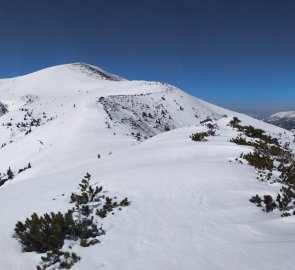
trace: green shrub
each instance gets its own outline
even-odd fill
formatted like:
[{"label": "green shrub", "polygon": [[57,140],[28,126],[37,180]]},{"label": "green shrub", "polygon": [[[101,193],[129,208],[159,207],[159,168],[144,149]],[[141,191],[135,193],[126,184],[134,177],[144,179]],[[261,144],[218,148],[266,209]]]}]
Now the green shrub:
[{"label": "green shrub", "polygon": [[214,129],[210,129],[207,131],[207,135],[210,136],[215,136],[216,134],[215,130]]},{"label": "green shrub", "polygon": [[58,249],[62,248],[64,241],[67,236],[70,238],[74,236],[74,232],[75,224],[71,211],[67,211],[69,212],[65,214],[58,212],[57,214],[53,213],[44,215],[40,217],[35,213],[31,214],[31,218],[27,218],[24,223],[18,221],[15,227],[15,235],[22,245],[24,250],[28,252],[34,251],[40,253],[46,252],[54,249]]},{"label": "green shrub", "polygon": [[[83,215],[88,216],[92,213],[94,208],[90,204],[93,202],[101,202],[103,206],[99,209],[96,209],[95,214],[102,218],[106,217],[108,213],[112,212],[114,208],[116,208],[120,206],[123,207],[130,205],[127,197],[120,202],[116,202],[116,198],[105,197],[104,195],[101,195],[103,188],[102,186],[94,188],[90,185],[91,175],[87,173],[86,175],[79,185],[80,187],[80,194],[74,193],[71,194],[71,199],[70,203],[75,203],[77,211]],[[84,246],[84,241],[83,244]]]},{"label": "green shrub", "polygon": [[264,195],[263,198],[263,199],[258,195],[256,193],[256,195],[252,197],[249,201],[255,204],[259,207],[262,207],[262,210],[268,212],[270,212],[277,208],[277,206],[272,197],[273,196],[268,195]]},{"label": "green shrub", "polygon": [[268,156],[262,155],[256,151],[254,153],[244,154],[243,157],[245,159],[249,162],[249,165],[253,166],[258,169],[263,169],[272,170],[274,166],[273,164],[273,160]]},{"label": "green shrub", "polygon": [[23,223],[19,221],[15,227],[15,237],[19,240],[23,247],[24,251],[29,252],[34,251],[38,253],[42,253],[53,250],[62,248],[65,239],[77,240],[78,238],[82,238],[86,239],[95,237],[103,234],[102,229],[98,229],[97,225],[94,222],[93,218],[78,220],[75,221],[73,217],[73,213],[70,209],[67,213],[63,214],[59,212],[57,213],[46,214],[40,217],[35,213]]},{"label": "green shrub", "polygon": [[81,258],[74,253],[75,252],[69,253],[71,252],[65,252],[61,250],[54,250],[46,253],[46,256],[42,256],[41,259],[42,261],[41,265],[37,266],[37,270],[45,270],[49,267],[59,263],[59,269],[70,269],[76,262],[80,261]]},{"label": "green shrub", "polygon": [[218,126],[215,122],[215,124],[209,123],[206,125],[209,130],[213,130],[218,128]]},{"label": "green shrub", "polygon": [[261,140],[268,144],[273,144],[279,146],[280,146],[279,142],[278,142],[277,138],[274,138],[269,135],[266,135],[264,130],[258,129],[257,129],[251,126],[244,126],[241,131],[243,131],[245,135],[252,138],[256,138]]},{"label": "green shrub", "polygon": [[126,198],[122,200],[119,204],[121,207],[129,206],[130,204],[130,202],[127,197]]},{"label": "green shrub", "polygon": [[281,217],[287,217],[292,215],[288,212],[285,212],[281,214]]},{"label": "green shrub", "polygon": [[229,123],[230,126],[234,128],[238,128],[240,125],[239,124],[241,123],[241,119],[240,121],[237,117],[233,117],[233,121],[232,119]]},{"label": "green shrub", "polygon": [[238,130],[248,137],[253,138],[259,139],[263,141],[268,144],[273,144],[277,146],[281,146],[280,145],[277,138],[274,138],[269,135],[266,135],[264,130],[255,128],[254,127],[250,125],[248,126],[244,126],[240,125],[240,121],[241,122],[237,117],[234,117],[232,121],[228,124],[234,128],[237,128]]},{"label": "green shrub", "polygon": [[262,207],[261,202],[262,204],[262,200],[259,195],[256,194],[256,195],[252,197],[249,201],[257,205],[258,207]]},{"label": "green shrub", "polygon": [[84,177],[79,185],[80,186],[81,194],[72,193],[71,195],[71,199],[70,203],[75,203],[78,205],[89,204],[87,203],[94,202],[99,202],[100,200],[103,196],[99,195],[102,192],[103,188],[102,186],[98,187],[97,185],[94,190],[90,184],[91,176],[88,172]]},{"label": "green shrub", "polygon": [[7,178],[8,180],[12,180],[14,178],[14,174],[10,167],[9,167],[7,171]]},{"label": "green shrub", "polygon": [[210,118],[208,117],[204,120],[200,121],[200,124],[203,124],[208,122],[212,122],[214,121]]},{"label": "green shrub", "polygon": [[252,145],[252,143],[247,141],[247,140],[243,138],[238,136],[239,137],[230,139],[230,142],[235,143],[239,145],[253,146]]},{"label": "green shrub", "polygon": [[271,195],[264,195],[264,199],[263,201],[265,205],[265,208],[264,208],[266,212],[270,212],[274,210],[277,206],[275,202],[274,203],[273,199]]},{"label": "green shrub", "polygon": [[251,138],[261,138],[264,134],[265,132],[261,129],[257,129],[250,125],[251,126],[243,126],[240,128],[243,133],[247,136]]},{"label": "green shrub", "polygon": [[[37,266],[37,270],[44,270],[52,266],[59,263],[59,269],[70,269],[74,263],[81,259],[74,253],[65,252],[61,250],[66,239],[75,241],[80,240],[80,246],[85,247],[99,243],[98,236],[104,234],[102,227],[97,227],[97,221],[93,212],[96,208],[96,214],[102,217],[106,217],[108,213],[119,207],[119,210],[126,206],[131,205],[127,198],[117,203],[116,197],[112,198],[101,195],[103,188],[98,186],[94,187],[90,185],[91,175],[87,173],[79,185],[80,189],[80,193],[72,193],[70,202],[75,203],[75,207],[64,214],[59,212],[55,213],[45,214],[39,217],[35,212],[33,214],[23,222],[18,221],[15,227],[15,236],[22,245],[24,251],[31,252],[43,253],[47,252],[46,256],[41,257],[42,261],[41,265]],[[98,208],[102,205],[101,209]]]},{"label": "green shrub", "polygon": [[286,217],[291,215],[290,211],[293,211],[292,214],[295,215],[295,210],[294,212],[295,204],[294,206],[295,196],[295,191],[294,187],[290,186],[283,186],[277,196],[277,197],[275,201],[271,195],[264,195],[262,200],[258,195],[251,197],[250,201],[258,206],[263,208],[263,211],[270,212],[274,210],[274,209],[278,209],[280,211],[284,211],[281,215],[282,217]]},{"label": "green shrub", "polygon": [[196,133],[191,135],[190,138],[194,141],[201,141],[203,142],[208,140],[205,138],[209,136],[207,132],[199,132],[201,133]]},{"label": "green shrub", "polygon": [[285,167],[282,163],[279,167],[279,170],[281,173],[280,177],[284,183],[289,184],[294,186],[295,184],[295,161],[290,165]]},{"label": "green shrub", "polygon": [[[245,145],[254,147],[254,153],[242,154],[241,157],[247,160],[251,166],[253,166],[258,169],[259,177],[256,179],[267,180],[271,180],[273,176],[273,170],[276,169],[280,174],[280,180],[288,186],[283,186],[277,196],[276,200],[273,199],[271,195],[264,195],[262,200],[257,194],[251,198],[250,201],[263,209],[263,211],[270,212],[277,208],[280,211],[284,211],[281,215],[282,217],[291,216],[290,212],[292,209],[295,216],[295,164],[293,151],[289,147],[289,143],[287,143],[283,146],[279,143],[278,139],[265,134],[265,132],[261,129],[257,129],[252,126],[242,126],[237,118],[235,118],[229,123],[232,127],[236,128],[246,136],[255,139],[255,141],[248,141],[240,135],[236,138],[231,139],[230,141],[239,145]],[[274,166],[274,161],[280,162],[280,166],[276,167]],[[278,182],[278,179],[274,180]]]},{"label": "green shrub", "polygon": [[105,203],[101,209],[96,210],[96,215],[97,215],[102,218],[104,218],[106,217],[108,213],[112,212],[114,208],[121,207],[129,206],[130,205],[130,201],[129,203],[128,198],[123,199],[120,203],[118,203],[112,199],[106,196]]}]

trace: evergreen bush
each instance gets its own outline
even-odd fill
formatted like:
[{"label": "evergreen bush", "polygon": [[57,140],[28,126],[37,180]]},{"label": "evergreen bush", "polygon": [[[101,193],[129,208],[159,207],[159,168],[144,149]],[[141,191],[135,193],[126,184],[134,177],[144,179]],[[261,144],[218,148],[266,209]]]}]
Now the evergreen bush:
[{"label": "evergreen bush", "polygon": [[[41,265],[37,266],[37,270],[44,270],[58,263],[60,269],[70,269],[74,263],[81,259],[76,254],[62,251],[65,240],[80,241],[80,246],[85,247],[99,243],[98,236],[104,234],[102,227],[98,227],[96,215],[105,218],[109,212],[113,212],[114,208],[119,207],[119,211],[123,207],[131,205],[127,198],[117,203],[116,197],[112,198],[102,195],[103,186],[94,186],[90,185],[91,175],[87,173],[79,185],[80,189],[80,193],[72,193],[70,202],[75,203],[75,207],[64,214],[60,213],[62,212],[46,214],[39,216],[34,212],[29,219],[28,217],[24,222],[18,221],[15,227],[15,236],[22,245],[24,251],[27,252],[47,253],[45,257],[41,257],[42,261]],[[95,208],[96,212],[94,213]]]},{"label": "evergreen bush", "polygon": [[234,128],[238,128],[240,123],[241,123],[241,119],[240,121],[237,117],[233,117],[233,118],[229,123],[230,126]]},{"label": "evergreen bush", "polygon": [[49,267],[59,263],[59,269],[70,269],[76,262],[80,261],[81,258],[78,256],[73,251],[72,253],[60,250],[54,250],[46,253],[46,256],[41,256],[42,264],[37,266],[37,270],[45,270]]},{"label": "evergreen bush", "polygon": [[272,170],[274,166],[273,161],[269,156],[263,155],[256,151],[254,153],[244,154],[243,157],[245,159],[249,162],[249,165],[253,166],[258,169],[263,169]]},{"label": "evergreen bush", "polygon": [[65,239],[76,240],[79,238],[84,239],[92,238],[103,234],[102,228],[100,230],[94,222],[93,218],[74,221],[73,213],[70,209],[67,213],[63,214],[59,212],[57,213],[45,214],[39,217],[35,212],[23,223],[19,221],[15,227],[15,237],[19,240],[23,247],[24,251],[29,252],[34,251],[38,253],[42,253],[56,249],[62,249]]},{"label": "evergreen bush", "polygon": [[208,140],[205,138],[209,136],[207,132],[200,132],[198,133],[193,134],[189,137],[194,141],[201,141],[203,142]]}]

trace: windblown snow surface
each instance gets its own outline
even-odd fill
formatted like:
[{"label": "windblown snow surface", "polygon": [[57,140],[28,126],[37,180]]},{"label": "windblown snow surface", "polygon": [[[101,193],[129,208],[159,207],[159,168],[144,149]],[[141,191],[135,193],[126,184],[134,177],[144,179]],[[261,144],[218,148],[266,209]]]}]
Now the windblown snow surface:
[{"label": "windblown snow surface", "polygon": [[[239,146],[228,141],[238,134],[228,124],[232,116],[237,116],[245,123],[263,129],[273,136],[284,133],[283,140],[291,140],[291,147],[294,148],[289,131],[207,103],[191,96],[172,86],[164,83],[141,81],[128,81],[97,68],[84,64],[71,64],[49,68],[26,76],[0,80],[0,101],[7,109],[0,118],[0,144],[6,144],[0,151],[0,172],[5,173],[9,165],[15,172],[31,162],[32,168],[16,175],[14,179],[0,186],[0,270],[33,270],[40,261],[40,254],[22,252],[22,246],[12,237],[17,220],[23,221],[34,212],[41,214],[53,211],[66,211],[69,207],[69,196],[76,188],[85,173],[89,172],[94,180],[100,182],[108,192],[122,198],[127,197],[131,202],[131,206],[101,222],[107,234],[100,237],[101,243],[84,249],[77,244],[72,247],[82,260],[71,269],[91,270],[95,269],[158,270],[232,269],[247,270],[294,269],[295,229],[293,216],[282,218],[276,213],[264,213],[248,201],[252,195],[276,192],[280,186],[258,182],[255,168],[232,161],[243,152],[251,151],[251,147]],[[204,126],[199,123],[208,117],[214,119],[218,125],[217,136],[209,137],[208,142],[194,142],[189,137],[192,133],[204,130]]]}]

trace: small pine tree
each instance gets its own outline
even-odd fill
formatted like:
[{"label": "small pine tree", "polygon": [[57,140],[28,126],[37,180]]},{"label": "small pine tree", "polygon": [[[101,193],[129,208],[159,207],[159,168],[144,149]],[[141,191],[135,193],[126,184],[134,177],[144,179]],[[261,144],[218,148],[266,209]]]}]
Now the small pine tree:
[{"label": "small pine tree", "polygon": [[7,179],[12,180],[14,178],[14,174],[10,167],[9,167],[7,171]]},{"label": "small pine tree", "polygon": [[102,192],[103,188],[102,186],[93,188],[92,187],[90,184],[91,176],[89,173],[86,173],[86,174],[79,185],[80,187],[81,194],[72,193],[71,196],[71,203],[76,203],[76,205],[79,209],[78,205],[85,205],[91,202],[96,202],[100,201],[102,195],[99,194]]},{"label": "small pine tree", "polygon": [[264,199],[265,207],[266,212],[270,212],[274,210],[277,206],[273,200],[272,196],[268,195],[264,195]]}]

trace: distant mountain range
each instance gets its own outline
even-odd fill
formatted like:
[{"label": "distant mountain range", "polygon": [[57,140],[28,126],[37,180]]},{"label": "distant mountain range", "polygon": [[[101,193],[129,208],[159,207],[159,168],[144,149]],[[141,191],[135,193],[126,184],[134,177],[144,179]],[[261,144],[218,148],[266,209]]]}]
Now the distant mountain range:
[{"label": "distant mountain range", "polygon": [[289,130],[295,129],[295,111],[289,111],[285,112],[280,112],[273,114],[269,117],[265,119],[265,122],[267,122],[275,125],[286,129]]}]

